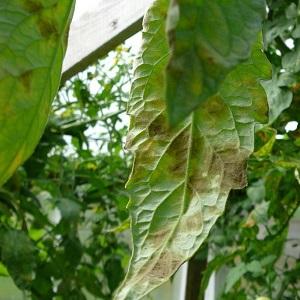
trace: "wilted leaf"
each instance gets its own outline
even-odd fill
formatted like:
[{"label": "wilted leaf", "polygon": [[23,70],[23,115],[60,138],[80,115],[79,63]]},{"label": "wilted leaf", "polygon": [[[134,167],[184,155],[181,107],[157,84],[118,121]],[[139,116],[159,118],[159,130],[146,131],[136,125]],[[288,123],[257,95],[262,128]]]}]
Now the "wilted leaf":
[{"label": "wilted leaf", "polygon": [[118,291],[115,298],[119,300],[128,299],[137,300],[167,280],[178,268],[181,264],[192,256],[206,238],[213,224],[223,212],[227,197],[231,189],[243,188],[246,184],[246,160],[253,150],[255,121],[267,122],[267,105],[264,90],[259,84],[260,78],[268,78],[270,74],[270,67],[258,45],[253,49],[251,60],[239,66],[228,75],[221,87],[220,92],[201,105],[194,113],[178,126],[170,129],[168,124],[164,92],[165,69],[169,58],[169,50],[165,35],[165,18],[168,1],[158,0],[145,17],[142,52],[137,62],[129,109],[131,125],[128,137],[128,145],[135,154],[134,166],[128,184],[131,195],[131,201],[129,206],[131,211],[134,249],[130,267],[126,279]]},{"label": "wilted leaf", "polygon": [[167,78],[167,104],[171,124],[176,124],[184,118],[204,101],[217,92],[222,82],[230,71],[241,62],[249,58],[252,46],[256,41],[258,33],[261,29],[261,23],[266,13],[265,0],[234,0],[229,2],[221,0],[192,0],[186,1],[172,0],[169,12],[168,29],[171,47],[173,51],[168,67]]},{"label": "wilted leaf", "polygon": [[52,101],[58,89],[62,63],[65,51],[66,31],[75,2],[74,0],[54,0],[50,1],[34,0],[1,0],[0,5],[0,186],[4,183],[21,163],[31,155],[44,129]]}]

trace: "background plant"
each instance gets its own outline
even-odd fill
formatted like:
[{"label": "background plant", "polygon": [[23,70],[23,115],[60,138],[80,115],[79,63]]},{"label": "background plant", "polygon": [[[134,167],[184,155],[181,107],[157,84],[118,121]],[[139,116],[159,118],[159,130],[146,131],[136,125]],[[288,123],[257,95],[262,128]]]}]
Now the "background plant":
[{"label": "background plant", "polygon": [[[222,266],[226,266],[226,281],[219,299],[255,299],[260,296],[265,296],[271,299],[300,299],[299,284],[300,239],[288,239],[288,230],[292,219],[298,213],[299,218],[300,193],[299,176],[299,139],[300,135],[298,122],[300,114],[299,107],[299,69],[296,57],[299,53],[299,5],[298,1],[268,1],[268,17],[264,25],[264,33],[265,51],[273,66],[273,79],[265,85],[268,91],[270,110],[270,125],[257,131],[255,151],[249,162],[248,171],[249,186],[245,189],[231,194],[229,198],[225,213],[212,231],[208,240],[208,244],[213,254],[214,258],[208,265],[201,284],[202,292],[199,297],[203,297],[203,292],[213,271],[221,269]],[[294,249],[294,253],[299,253],[290,257],[287,253],[287,247]]]},{"label": "background plant", "polygon": [[124,153],[122,143],[126,130],[125,111],[131,74],[131,56],[127,48],[121,46],[105,59],[101,60],[87,70],[71,79],[60,91],[53,105],[53,111],[43,136],[33,155],[29,159],[0,190],[1,271],[1,276],[11,276],[19,288],[25,291],[30,299],[85,299],[91,294],[98,299],[111,299],[113,292],[123,277],[129,256],[128,240],[119,235],[123,226],[127,227],[127,193],[123,186],[129,172],[130,156]]}]

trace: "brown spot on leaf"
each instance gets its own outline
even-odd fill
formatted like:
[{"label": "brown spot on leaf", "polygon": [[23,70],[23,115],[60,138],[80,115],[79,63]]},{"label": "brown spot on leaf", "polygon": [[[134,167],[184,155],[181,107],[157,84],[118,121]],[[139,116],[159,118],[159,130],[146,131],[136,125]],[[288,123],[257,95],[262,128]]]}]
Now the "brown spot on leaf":
[{"label": "brown spot on leaf", "polygon": [[172,157],[173,164],[170,167],[170,172],[173,174],[180,174],[178,175],[185,173],[186,169],[188,150],[189,152],[189,139],[191,138],[189,134],[189,129],[185,130],[177,137],[175,139],[170,146],[168,151],[166,153]]},{"label": "brown spot on leaf", "polygon": [[31,85],[32,71],[30,70],[25,72],[20,76],[20,81],[24,87],[27,92],[29,93],[31,89]]},{"label": "brown spot on leaf", "polygon": [[26,10],[27,11],[34,14],[34,13],[38,13],[39,12],[43,9],[43,5],[38,1],[34,0],[24,0],[23,3],[24,1],[24,6]]},{"label": "brown spot on leaf", "polygon": [[182,262],[180,258],[176,257],[174,254],[169,251],[164,251],[161,255],[159,259],[151,271],[151,277],[158,278],[158,279],[162,278],[163,279],[168,277],[175,271],[176,271]]},{"label": "brown spot on leaf", "polygon": [[247,172],[246,174],[247,166],[247,162],[248,161],[244,160],[236,163],[225,164],[225,180],[228,181],[229,186],[231,185],[233,189],[241,189],[247,186]]},{"label": "brown spot on leaf", "polygon": [[38,24],[39,30],[42,36],[47,39],[52,36],[58,36],[59,34],[58,30],[57,25],[54,21],[55,20],[49,20],[39,19]]},{"label": "brown spot on leaf", "polygon": [[167,130],[167,126],[165,118],[163,115],[159,115],[150,125],[148,130],[149,134],[150,137],[161,136],[166,134],[168,129]]}]

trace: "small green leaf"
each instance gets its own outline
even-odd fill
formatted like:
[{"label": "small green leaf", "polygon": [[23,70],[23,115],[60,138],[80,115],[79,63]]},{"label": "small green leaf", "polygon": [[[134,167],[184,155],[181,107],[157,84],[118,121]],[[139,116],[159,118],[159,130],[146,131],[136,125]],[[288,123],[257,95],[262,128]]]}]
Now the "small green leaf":
[{"label": "small green leaf", "polygon": [[32,153],[43,132],[48,116],[52,101],[58,89],[60,80],[62,63],[66,47],[66,29],[69,24],[75,2],[74,0],[54,0],[50,1],[34,0],[1,0],[0,5],[0,187],[12,174]]},{"label": "small green leaf", "polygon": [[266,45],[268,45],[272,43],[275,38],[280,37],[284,37],[285,33],[288,32],[289,28],[294,25],[294,20],[292,19],[287,19],[284,15],[280,15],[275,17],[275,19],[271,21],[269,20],[265,23],[263,32],[264,34],[264,40]]},{"label": "small green leaf", "polygon": [[252,203],[259,203],[264,200],[266,192],[263,180],[259,180],[247,188],[247,195],[249,199],[250,199]]},{"label": "small green leaf", "polygon": [[296,29],[294,29],[292,34],[293,38],[297,39],[300,38],[300,24],[297,24],[295,28]]},{"label": "small green leaf", "polygon": [[78,219],[80,212],[80,205],[76,202],[72,200],[65,198],[61,198],[58,202],[58,207],[61,213],[63,219],[69,221],[73,221]]},{"label": "small green leaf", "polygon": [[258,261],[252,261],[251,263],[247,264],[246,269],[247,267],[247,272],[253,273],[253,275],[257,275],[258,274],[263,273],[263,269],[261,263]]},{"label": "small green leaf", "polygon": [[231,289],[241,278],[248,270],[247,269],[247,265],[244,263],[240,263],[240,264],[230,270],[226,278],[225,293],[228,293]]},{"label": "small green leaf", "polygon": [[186,1],[172,0],[169,11],[168,30],[172,52],[167,71],[167,102],[170,121],[173,125],[182,120],[203,102],[216,93],[228,73],[241,62],[249,58],[252,46],[256,41],[258,33],[261,29],[261,24],[266,12],[265,0],[233,0],[229,1],[217,0],[192,0]]},{"label": "small green leaf", "polygon": [[275,129],[268,127],[266,127],[257,134],[259,134],[264,135],[264,138],[267,140],[265,144],[258,149],[254,154],[257,157],[265,157],[271,154],[274,144],[276,141],[276,136],[277,132]]},{"label": "small green leaf", "polygon": [[288,158],[284,159],[280,159],[275,162],[276,165],[286,169],[290,169],[299,168],[300,170],[300,159],[292,158]]},{"label": "small green leaf", "polygon": [[9,276],[9,274],[6,267],[1,263],[0,264],[0,276],[4,276],[5,277]]},{"label": "small green leaf", "polygon": [[278,117],[282,112],[290,106],[292,102],[293,96],[292,92],[286,88],[278,86],[278,83],[276,78],[272,78],[274,79],[262,82],[262,84],[266,92],[268,100],[269,106],[269,124],[272,124]]},{"label": "small green leaf", "polygon": [[34,279],[34,271],[36,267],[35,249],[34,245],[24,232],[10,230],[2,234],[1,241],[1,254],[2,260],[9,273],[12,277],[17,285],[21,288],[26,288],[29,283]]},{"label": "small green leaf", "polygon": [[272,264],[277,260],[277,256],[275,255],[269,255],[265,257],[260,261],[261,266],[264,267],[270,264]]},{"label": "small green leaf", "polygon": [[300,43],[298,40],[297,44],[293,50],[292,48],[292,51],[284,55],[284,56],[282,59],[282,66],[287,72],[296,73],[300,71]]},{"label": "small green leaf", "polygon": [[298,12],[299,12],[296,4],[295,3],[291,3],[287,8],[285,12],[287,19],[293,19],[297,18],[298,14]]}]

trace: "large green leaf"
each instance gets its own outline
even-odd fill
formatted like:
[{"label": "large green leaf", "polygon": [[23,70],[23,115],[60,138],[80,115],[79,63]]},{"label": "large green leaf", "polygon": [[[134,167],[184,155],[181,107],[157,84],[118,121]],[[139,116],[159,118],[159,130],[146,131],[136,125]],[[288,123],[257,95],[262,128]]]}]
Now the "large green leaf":
[{"label": "large green leaf", "polygon": [[52,101],[59,87],[62,63],[66,47],[66,32],[74,6],[76,0],[0,0],[0,7],[0,186],[4,183],[21,163],[31,155],[45,127]]},{"label": "large green leaf", "polygon": [[117,292],[115,299],[139,300],[150,291],[164,282],[174,273],[181,264],[192,256],[206,238],[213,224],[223,212],[227,197],[231,189],[243,188],[246,184],[246,160],[253,150],[255,121],[266,122],[268,109],[265,93],[260,84],[260,79],[268,79],[271,74],[270,67],[258,44],[252,51],[251,59],[239,66],[229,74],[221,87],[220,93],[211,97],[177,127],[169,129],[164,94],[165,69],[170,53],[165,35],[165,18],[168,0],[157,0],[145,18],[142,51],[137,63],[129,108],[131,123],[128,139],[128,146],[135,154],[134,166],[128,183],[131,199],[129,206],[131,212],[134,248],[131,263],[126,279]]},{"label": "large green leaf", "polygon": [[248,59],[253,45],[261,28],[261,24],[266,12],[266,5],[264,0],[231,0],[227,1],[221,0],[172,0],[169,12],[168,28],[171,47],[173,53],[168,66],[167,81],[167,98],[168,110],[171,124],[176,124],[184,118],[201,103],[218,91],[220,85],[230,70],[242,61]]}]

